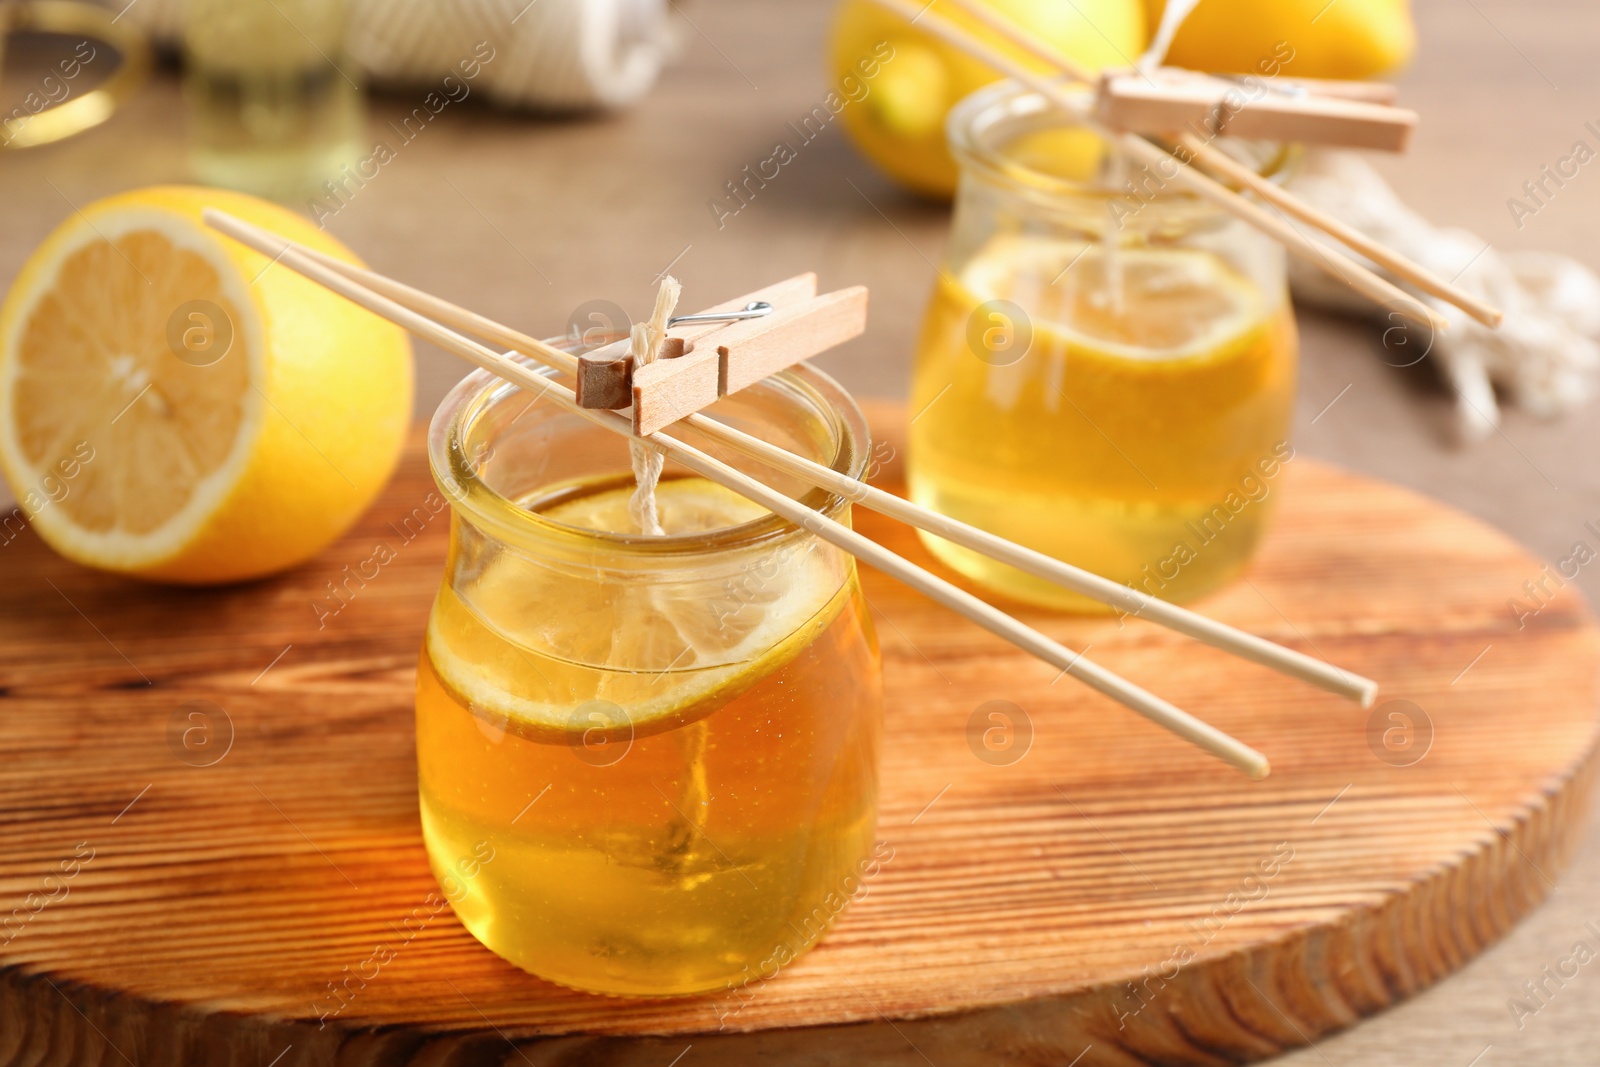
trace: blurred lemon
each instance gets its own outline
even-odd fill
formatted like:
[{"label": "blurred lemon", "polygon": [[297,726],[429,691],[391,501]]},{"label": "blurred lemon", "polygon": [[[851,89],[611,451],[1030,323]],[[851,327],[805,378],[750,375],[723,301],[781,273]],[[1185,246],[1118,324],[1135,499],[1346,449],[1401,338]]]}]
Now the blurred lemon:
[{"label": "blurred lemon", "polygon": [[[1409,61],[1416,45],[1408,0],[1252,0],[1201,0],[1177,32],[1167,58],[1172,65],[1213,72],[1263,75],[1291,49],[1293,58],[1281,63],[1282,74],[1293,77],[1364,79],[1389,74]],[[1165,0],[1145,0],[1151,27],[1158,25]]]},{"label": "blurred lemon", "polygon": [[199,584],[247,579],[287,568],[314,555],[348,527],[370,503],[394,469],[409,424],[414,383],[409,340],[401,330],[202,225],[201,211],[211,205],[351,263],[358,262],[341,244],[282,207],[239,194],[185,187],[156,187],[105,199],[71,215],[29,258],[0,310],[0,467],[41,537],[62,555],[90,566],[152,579]]},{"label": "blurred lemon", "polygon": [[[953,104],[1001,75],[868,0],[843,0],[836,12],[830,47],[830,66],[837,85],[863,87],[865,96],[845,92],[852,100],[840,114],[846,130],[863,154],[893,179],[918,193],[947,199],[955,189],[958,170],[945,145],[944,119]],[[1085,66],[1095,70],[1108,66],[1131,65],[1146,44],[1146,22],[1141,0],[985,0],[990,7]],[[934,11],[1027,67],[1044,72],[1045,66],[951,4],[935,4]],[[1043,168],[1058,173],[1078,173],[1086,169],[1075,159],[1045,160]],[[1068,138],[1059,144],[1070,155],[1086,143]]]}]

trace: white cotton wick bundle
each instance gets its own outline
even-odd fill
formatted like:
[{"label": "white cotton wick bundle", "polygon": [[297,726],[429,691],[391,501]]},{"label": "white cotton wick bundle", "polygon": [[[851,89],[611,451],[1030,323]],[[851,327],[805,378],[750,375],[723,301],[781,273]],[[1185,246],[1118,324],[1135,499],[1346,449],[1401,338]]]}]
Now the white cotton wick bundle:
[{"label": "white cotton wick bundle", "polygon": [[[456,99],[463,92],[480,93],[506,106],[558,112],[624,108],[643,98],[680,49],[682,15],[666,0],[449,0],[345,0],[346,24],[344,48],[349,64],[379,84],[421,89],[411,106],[421,106],[423,92]],[[114,5],[158,43],[180,44],[187,17],[185,0],[122,0]],[[462,63],[476,73],[465,78]]]},{"label": "white cotton wick bundle", "polygon": [[[655,491],[664,467],[665,453],[657,447],[638,440],[629,443],[631,465],[637,486],[629,502],[629,512],[640,533],[660,537],[665,532],[660,525]],[[635,370],[654,361],[666,336],[667,326],[681,294],[681,285],[670,275],[665,277],[658,291],[652,315],[647,323],[637,323],[632,326],[630,352]]]},{"label": "white cotton wick bundle", "polygon": [[1574,410],[1600,390],[1600,277],[1579,262],[1563,256],[1530,250],[1499,251],[1468,231],[1436,225],[1406,204],[1368,162],[1354,152],[1312,149],[1287,186],[1297,197],[1506,312],[1499,329],[1490,329],[1431,297],[1420,297],[1450,319],[1450,330],[1438,333],[1396,328],[1400,320],[1304,261],[1290,259],[1290,281],[1297,301],[1379,318],[1383,358],[1399,368],[1414,365],[1425,357],[1436,363],[1455,396],[1458,434],[1468,442],[1491,434],[1500,423],[1502,399],[1544,418]]},{"label": "white cotton wick bundle", "polygon": [[652,87],[674,51],[674,27],[665,0],[451,0],[346,0],[349,14],[346,46],[351,57],[379,82],[436,86],[445,75],[460,74],[457,64],[482,43],[493,51],[472,88],[505,105],[562,112],[626,107],[639,99]]}]

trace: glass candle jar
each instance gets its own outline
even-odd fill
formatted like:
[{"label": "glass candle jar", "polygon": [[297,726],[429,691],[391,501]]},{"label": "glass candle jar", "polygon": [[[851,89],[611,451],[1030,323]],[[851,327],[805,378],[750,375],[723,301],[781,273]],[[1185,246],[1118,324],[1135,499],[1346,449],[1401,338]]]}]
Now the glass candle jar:
[{"label": "glass candle jar", "polygon": [[[1294,394],[1297,348],[1281,245],[1146,168],[1124,162],[1101,136],[1064,118],[1038,94],[1004,81],[969,97],[950,116],[949,140],[962,169],[950,249],[926,317],[914,366],[908,460],[909,492],[920,504],[1167,600],[1190,600],[1239,574],[1258,544],[1268,518],[1272,479],[1291,452],[1286,441]],[[1105,611],[1095,603],[928,534],[929,549],[953,568],[1004,596],[1066,610]],[[1285,169],[1286,152],[1261,148],[1253,162],[1268,174]]]},{"label": "glass candle jar", "polygon": [[[851,556],[720,487],[668,466],[657,496],[666,537],[629,533],[626,502],[633,488],[625,439],[480,371],[465,378],[432,420],[429,447],[434,478],[452,505],[450,549],[419,665],[416,709],[421,818],[430,863],[465,926],[491,950],[538,976],[578,989],[620,995],[674,995],[726,988],[781,967],[811,946],[861,885],[873,845],[881,723],[881,661]],[[864,420],[848,394],[816,370],[799,369],[774,376],[715,405],[716,417],[857,478],[870,448]],[[747,468],[834,520],[849,522],[844,499]],[[673,428],[687,442],[718,451],[685,426]]]},{"label": "glass candle jar", "polygon": [[308,210],[334,211],[363,183],[351,172],[361,160],[365,119],[363,97],[354,67],[343,55],[345,4],[340,0],[184,0],[185,94],[188,102],[192,168],[199,181],[285,201],[309,199]]}]

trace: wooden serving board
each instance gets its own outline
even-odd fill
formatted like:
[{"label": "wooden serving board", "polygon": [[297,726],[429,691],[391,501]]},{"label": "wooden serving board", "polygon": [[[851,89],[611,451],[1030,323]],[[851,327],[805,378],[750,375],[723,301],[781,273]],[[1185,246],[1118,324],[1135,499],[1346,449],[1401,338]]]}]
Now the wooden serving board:
[{"label": "wooden serving board", "polygon": [[[1439,979],[1503,933],[1545,895],[1580,837],[1596,767],[1596,625],[1569,590],[1520,625],[1507,604],[1544,565],[1497,532],[1419,496],[1297,457],[1280,476],[1278,525],[1248,579],[1201,605],[1209,613],[1380,679],[1384,704],[1373,713],[1146,625],[1023,612],[1029,621],[1268,753],[1275,774],[1256,784],[872,571],[864,578],[885,652],[887,720],[880,833],[888,860],[815,952],[737,994],[649,1002],[585,996],[530,978],[480,947],[438,902],[419,838],[411,706],[415,653],[441,568],[446,526],[417,439],[395,481],[355,531],[296,573],[228,590],[153,589],[65,564],[25,534],[0,552],[0,1064],[358,1064],[936,1064],[1221,1064],[1261,1058],[1352,1023]],[[861,512],[859,528],[920,562],[931,562],[909,532]],[[991,700],[1013,705],[1010,749],[985,748]],[[877,410],[879,430],[902,416]]]}]

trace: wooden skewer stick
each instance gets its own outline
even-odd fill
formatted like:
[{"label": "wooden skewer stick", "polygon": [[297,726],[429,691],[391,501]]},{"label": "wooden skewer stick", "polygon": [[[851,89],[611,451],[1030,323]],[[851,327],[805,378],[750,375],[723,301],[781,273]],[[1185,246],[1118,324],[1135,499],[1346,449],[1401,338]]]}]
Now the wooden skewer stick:
[{"label": "wooden skewer stick", "polygon": [[[1324,232],[1418,288],[1457,307],[1488,327],[1496,328],[1504,318],[1502,312],[1324,212],[1314,208],[1192,133],[1179,133],[1175,141],[1207,169],[1250,190],[1292,216]],[[1064,53],[1021,31],[1014,23],[986,7],[963,0],[951,1],[1014,43],[1025,48],[1042,61],[1078,80],[1089,80],[1093,76]],[[1333,95],[1354,93],[1362,83],[1304,81],[1290,83],[1303,86],[1315,94],[1320,83]]]},{"label": "wooden skewer stick", "polygon": [[781,471],[839,495],[879,513],[948,540],[1135,617],[1143,618],[1219,649],[1357,702],[1363,709],[1374,705],[1379,688],[1376,682],[1220,622],[930,510],[704,416],[690,424],[718,440]]},{"label": "wooden skewer stick", "polygon": [[1420,300],[1345,255],[1312,240],[1290,224],[1187,165],[1182,160],[1142,137],[1123,133],[1118,139],[1127,152],[1153,168],[1172,169],[1174,178],[1202,197],[1229,211],[1380,305],[1415,321],[1439,334],[1449,329],[1449,321]]},{"label": "wooden skewer stick", "polygon": [[[1317,243],[1223,185],[1200,174],[1139,135],[1101,130],[1148,165],[1175,168],[1174,179],[1275,239],[1375,301],[1442,333],[1449,322],[1416,298],[1342,253]],[[1032,71],[966,33],[934,12],[918,9],[907,0],[873,0],[915,22],[920,28],[1038,91],[1060,107],[1094,127],[1099,125],[1057,83]],[[1093,75],[1067,57],[1037,41],[1002,16],[969,0],[950,0],[961,9],[1044,62],[1075,80],[1093,82]],[[1486,310],[1498,320],[1499,312],[1483,305],[1417,267],[1418,277],[1405,276],[1416,284],[1425,276],[1436,294],[1474,315],[1474,308]],[[1305,220],[1331,233],[1321,223],[1336,221],[1303,204]],[[1240,168],[1251,177],[1243,182],[1255,192],[1266,186],[1289,196],[1246,168]],[[1465,299],[1465,305],[1453,298],[1458,295]]]},{"label": "wooden skewer stick", "polygon": [[[1204,616],[937,513],[705,416],[697,413],[684,420],[686,425],[783,472],[892,518],[937,535],[1131,615],[1145,619],[1235,655],[1371,707],[1379,690],[1376,682]],[[311,249],[300,248],[301,254],[411,309],[517,351],[570,375],[579,372],[581,359],[543,341],[383,275],[360,268]],[[266,230],[254,230],[265,241],[280,239]]]},{"label": "wooden skewer stick", "polygon": [[[1423,290],[1457,307],[1490,328],[1499,326],[1504,313],[1324,212],[1312,207],[1193,134],[1179,135],[1178,141],[1201,165],[1249,189],[1294,217],[1324,232]],[[986,7],[964,0],[951,0],[992,29],[1074,79],[1089,81],[1093,76],[1064,53],[1021,31],[1016,24]],[[1302,86],[1315,94],[1349,95],[1358,94],[1366,83],[1296,81],[1286,78],[1286,84]],[[1368,97],[1372,103],[1385,102],[1392,97],[1392,87],[1379,87],[1381,91]]]},{"label": "wooden skewer stick", "polygon": [[1246,186],[1286,213],[1319,229],[1420,289],[1455,306],[1489,328],[1498,327],[1504,317],[1501,311],[1431,273],[1420,265],[1335,218],[1312,207],[1272,182],[1263,179],[1253,170],[1192,134],[1185,133],[1176,135],[1176,142],[1204,167],[1219,176]]},{"label": "wooden skewer stick", "polygon": [[545,374],[474,341],[316,261],[282,237],[267,238],[262,232],[220,211],[208,208],[203,215],[208,225],[353,302],[527,390],[630,440],[648,440],[688,469],[743,496],[913,588],[1258,780],[1271,773],[1267,757],[1236,739],[1063,646],[976,597],[930,573],[841,524],[672,437],[661,433],[635,437],[629,419],[612,411],[580,407],[574,392]]}]

